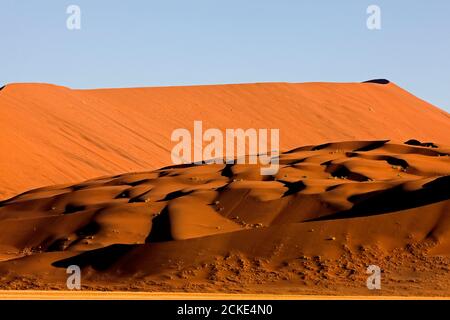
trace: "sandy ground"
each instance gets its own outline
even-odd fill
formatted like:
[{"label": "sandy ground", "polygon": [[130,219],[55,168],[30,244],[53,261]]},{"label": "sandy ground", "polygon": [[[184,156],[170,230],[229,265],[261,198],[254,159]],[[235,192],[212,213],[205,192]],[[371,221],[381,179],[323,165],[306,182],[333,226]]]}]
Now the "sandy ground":
[{"label": "sandy ground", "polygon": [[13,84],[5,86],[0,92],[0,200],[30,189],[55,184],[74,183],[100,176],[155,169],[172,164],[169,153],[174,144],[170,139],[173,130],[179,128],[193,129],[193,120],[204,120],[204,128],[269,128],[279,128],[281,149],[286,151],[302,145],[351,140],[390,139],[403,142],[412,139],[450,144],[450,116],[445,112],[417,98],[392,83],[384,85],[369,83],[266,83],[256,84],[117,89],[77,90],[46,84]]},{"label": "sandy ground", "polygon": [[450,297],[432,297],[410,296],[332,296],[296,295],[289,295],[251,294],[222,294],[200,293],[190,293],[142,292],[94,292],[72,291],[44,291],[24,290],[20,291],[14,290],[0,290],[0,299],[3,300],[450,300]]},{"label": "sandy ground", "polygon": [[260,176],[260,165],[229,164],[181,165],[148,172],[132,173],[89,180],[80,184],[45,187],[21,194],[0,204],[0,289],[66,289],[66,267],[77,264],[82,270],[83,289],[117,291],[295,294],[304,295],[366,295],[366,267],[377,264],[383,271],[383,296],[403,295],[448,296],[450,291],[450,193],[450,148],[444,145],[414,141],[396,143],[383,141],[352,141],[299,147],[280,155],[280,169],[274,176]]},{"label": "sandy ground", "polygon": [[[305,296],[367,296],[367,267],[375,265],[381,270],[382,291],[376,293],[385,297],[402,296],[450,297],[450,118],[447,113],[415,97],[392,83],[309,83],[303,84],[270,83],[262,84],[91,90],[75,90],[46,84],[26,84],[8,85],[0,91],[0,196],[5,198],[0,204],[0,290],[66,290],[67,268],[73,265],[80,266],[83,294],[97,295],[92,291],[167,293],[184,292],[189,295],[258,294]],[[206,128],[279,128],[281,142],[280,169],[272,175],[261,176],[261,165],[225,164],[170,166],[171,132],[177,128],[191,128],[194,120],[203,120]]]}]

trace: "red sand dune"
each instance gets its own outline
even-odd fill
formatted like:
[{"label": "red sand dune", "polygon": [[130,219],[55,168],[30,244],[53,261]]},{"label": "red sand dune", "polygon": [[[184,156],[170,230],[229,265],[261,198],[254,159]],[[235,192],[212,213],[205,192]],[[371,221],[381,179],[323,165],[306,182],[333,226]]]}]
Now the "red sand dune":
[{"label": "red sand dune", "polygon": [[169,138],[175,128],[192,128],[194,120],[203,120],[206,128],[279,128],[281,149],[286,150],[302,145],[347,140],[394,139],[402,142],[412,138],[450,144],[450,127],[448,114],[406,92],[394,84],[358,83],[263,83],[251,84],[121,89],[77,90],[46,84],[11,84],[0,90],[0,171],[0,200],[26,190],[51,184],[75,182],[103,175],[153,169],[170,164],[170,151],[173,145]]},{"label": "red sand dune", "polygon": [[[82,287],[93,290],[117,290],[357,295],[393,295],[450,296],[450,122],[449,115],[392,84],[368,83],[335,84],[325,83],[288,84],[283,82],[262,84],[94,90],[73,90],[59,86],[31,84],[9,85],[0,90],[0,169],[0,195],[4,198],[17,195],[0,203],[0,289],[66,289],[66,267],[76,264],[82,268]],[[271,176],[260,176],[259,165],[188,165],[160,167],[170,165],[171,131],[177,128],[192,128],[193,120],[202,120],[207,128],[279,128],[282,150],[278,174]],[[366,286],[366,267],[372,264],[382,267],[382,290],[369,291]]]},{"label": "red sand dune", "polygon": [[[281,168],[277,175],[263,180],[257,165],[184,165],[148,172],[134,173],[90,180],[80,184],[47,187],[24,193],[0,204],[0,289],[66,289],[66,268],[72,264],[82,267],[82,283],[84,289],[162,291],[323,294],[346,295],[350,294],[415,295],[448,296],[450,292],[450,148],[442,145],[420,146],[416,143],[398,144],[381,141],[354,141],[297,148],[280,156]],[[372,264],[382,267],[382,290],[373,292],[366,288],[366,267]]]}]

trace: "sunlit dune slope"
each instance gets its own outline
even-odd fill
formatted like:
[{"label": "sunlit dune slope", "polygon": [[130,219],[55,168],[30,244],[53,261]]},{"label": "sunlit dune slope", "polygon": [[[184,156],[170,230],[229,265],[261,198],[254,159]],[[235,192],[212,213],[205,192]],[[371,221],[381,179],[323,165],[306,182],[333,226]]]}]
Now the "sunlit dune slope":
[{"label": "sunlit dune slope", "polygon": [[377,83],[266,83],[252,84],[89,90],[76,90],[48,84],[11,84],[0,90],[0,198],[5,198],[32,188],[52,184],[77,182],[102,175],[109,175],[133,171],[154,169],[170,164],[170,151],[173,146],[170,137],[173,130],[180,127],[192,130],[193,120],[203,120],[205,128],[280,128],[280,143],[283,151],[305,144],[316,144],[330,141],[380,139],[390,139],[405,141],[411,138],[450,144],[449,114],[415,97],[392,83],[383,84]]}]

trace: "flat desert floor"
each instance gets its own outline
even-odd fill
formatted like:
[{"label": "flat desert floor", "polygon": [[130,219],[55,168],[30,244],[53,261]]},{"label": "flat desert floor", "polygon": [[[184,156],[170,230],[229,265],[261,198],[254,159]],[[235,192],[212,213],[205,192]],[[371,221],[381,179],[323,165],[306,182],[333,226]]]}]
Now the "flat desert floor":
[{"label": "flat desert floor", "polygon": [[440,297],[406,296],[379,296],[375,295],[369,296],[326,296],[306,295],[260,294],[229,294],[199,293],[178,293],[156,292],[118,292],[114,291],[110,292],[56,291],[40,290],[0,290],[0,300],[231,300],[320,300],[450,300],[450,298]]}]

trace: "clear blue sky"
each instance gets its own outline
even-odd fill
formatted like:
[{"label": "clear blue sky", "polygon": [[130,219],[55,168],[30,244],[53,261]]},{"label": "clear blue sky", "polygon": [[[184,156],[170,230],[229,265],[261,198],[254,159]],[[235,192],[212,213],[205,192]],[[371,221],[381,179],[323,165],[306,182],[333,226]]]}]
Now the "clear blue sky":
[{"label": "clear blue sky", "polygon": [[[380,78],[388,78],[420,97],[450,111],[450,0],[413,1],[401,0],[374,1],[356,0],[331,1],[271,0],[162,0],[158,1],[50,0],[33,1],[17,0],[0,0],[0,24],[1,28],[0,49],[0,83],[23,82],[47,82],[78,88],[149,86],[283,81],[292,82],[323,81],[349,82]],[[381,7],[382,30],[371,31],[366,28],[366,9],[371,3]],[[72,3],[81,7],[81,30],[71,31],[66,28],[66,7]]]}]

